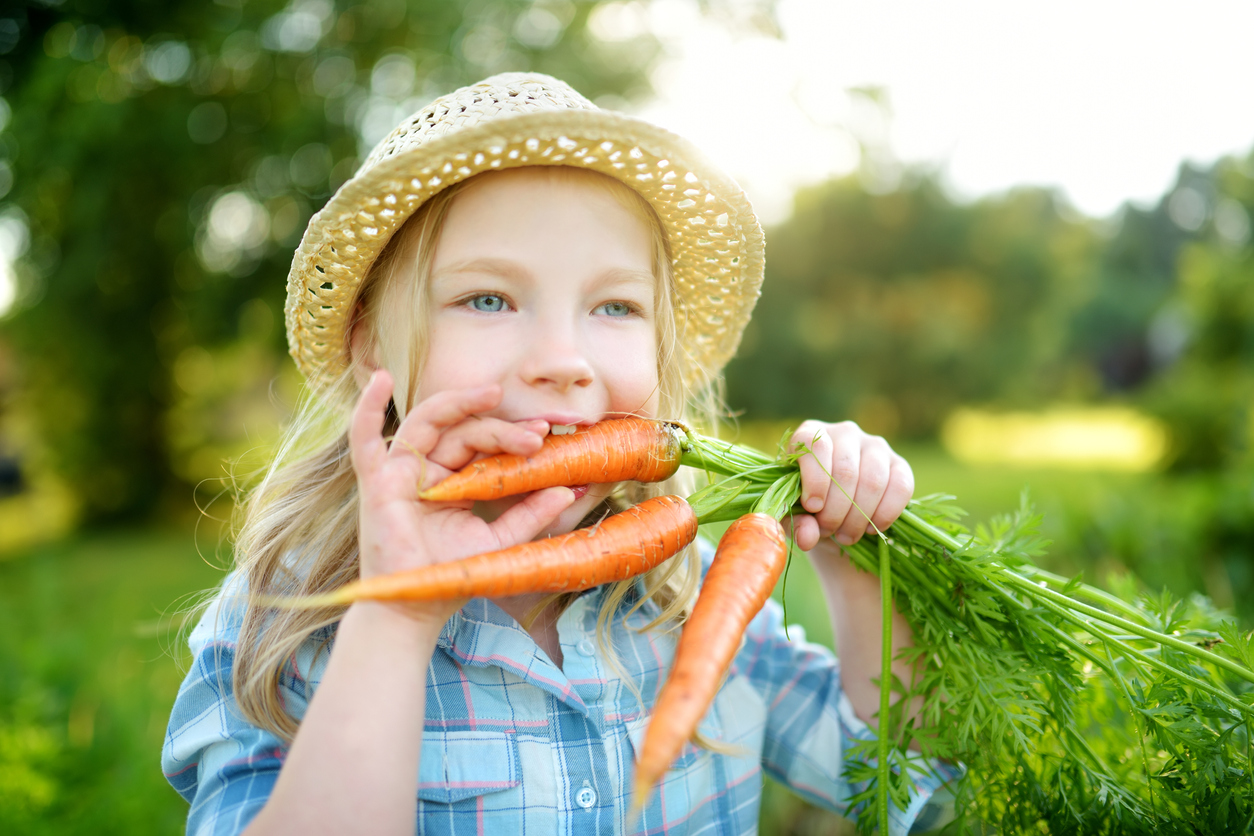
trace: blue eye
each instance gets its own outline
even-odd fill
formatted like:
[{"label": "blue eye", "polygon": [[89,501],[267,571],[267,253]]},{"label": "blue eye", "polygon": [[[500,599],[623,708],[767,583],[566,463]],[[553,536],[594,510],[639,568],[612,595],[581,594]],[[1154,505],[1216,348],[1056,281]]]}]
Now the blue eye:
[{"label": "blue eye", "polygon": [[608,315],[615,317],[623,317],[632,314],[632,309],[630,305],[624,302],[617,301],[605,303],[597,308]]},{"label": "blue eye", "polygon": [[481,294],[466,300],[472,309],[482,312],[499,312],[503,310],[507,307],[506,303],[503,297],[493,294]]}]

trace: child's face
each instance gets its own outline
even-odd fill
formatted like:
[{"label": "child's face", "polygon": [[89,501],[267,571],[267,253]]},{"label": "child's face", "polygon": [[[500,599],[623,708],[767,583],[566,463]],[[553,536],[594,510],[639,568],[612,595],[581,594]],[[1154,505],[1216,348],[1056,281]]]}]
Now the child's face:
[{"label": "child's face", "polygon": [[[452,203],[434,253],[429,288],[429,343],[417,393],[424,399],[440,391],[495,383],[503,390],[502,402],[492,415],[511,421],[541,419],[552,425],[588,424],[627,413],[653,417],[658,409],[657,340],[652,238],[645,222],[615,200],[591,173],[558,174],[541,167],[490,174],[468,186]],[[575,504],[551,527],[553,531],[569,530],[613,489],[612,485],[592,486],[585,495],[577,485]],[[512,503],[504,499],[483,509],[485,516],[494,517]]]}]

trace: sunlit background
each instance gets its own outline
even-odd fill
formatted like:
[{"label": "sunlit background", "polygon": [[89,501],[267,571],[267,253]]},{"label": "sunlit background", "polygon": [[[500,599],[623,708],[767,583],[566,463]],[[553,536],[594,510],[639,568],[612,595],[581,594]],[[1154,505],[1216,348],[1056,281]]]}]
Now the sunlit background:
[{"label": "sunlit background", "polygon": [[[158,773],[157,751],[179,678],[177,629],[187,596],[216,584],[229,560],[230,500],[254,478],[301,388],[284,348],[282,308],[287,265],[308,219],[398,121],[440,94],[494,72],[531,69],[563,77],[602,106],[643,116],[688,137],[744,185],[768,230],[767,285],[738,357],[728,369],[728,433],[768,448],[801,417],[852,418],[907,454],[922,492],[953,492],[977,520],[1015,507],[1026,489],[1054,543],[1045,563],[1099,582],[1131,574],[1146,588],[1205,594],[1249,623],[1254,614],[1254,246],[1254,75],[1247,66],[1254,7],[1244,2],[1143,3],[837,2],[830,0],[212,0],[156,6],[136,0],[43,0],[0,10],[0,631],[0,833],[177,832],[187,809]],[[771,784],[764,799],[764,833],[830,833],[838,821]],[[815,584],[793,583],[788,604],[813,640],[832,640]]]}]

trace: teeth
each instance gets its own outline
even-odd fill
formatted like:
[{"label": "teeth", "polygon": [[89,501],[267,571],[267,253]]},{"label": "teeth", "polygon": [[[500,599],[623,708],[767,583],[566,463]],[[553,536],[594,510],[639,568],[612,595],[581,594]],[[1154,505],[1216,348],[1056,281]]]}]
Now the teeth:
[{"label": "teeth", "polygon": [[554,435],[562,435],[571,434],[576,431],[576,425],[551,425],[550,433]]}]

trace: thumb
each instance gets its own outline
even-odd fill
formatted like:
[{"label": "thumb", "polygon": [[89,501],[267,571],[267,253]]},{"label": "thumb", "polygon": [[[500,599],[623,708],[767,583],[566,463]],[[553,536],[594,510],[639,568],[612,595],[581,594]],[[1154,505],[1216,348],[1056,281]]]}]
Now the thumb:
[{"label": "thumb", "polygon": [[533,539],[556,520],[561,513],[573,504],[575,497],[573,491],[565,487],[553,487],[533,493],[524,500],[508,509],[489,526],[502,548],[506,548]]}]

